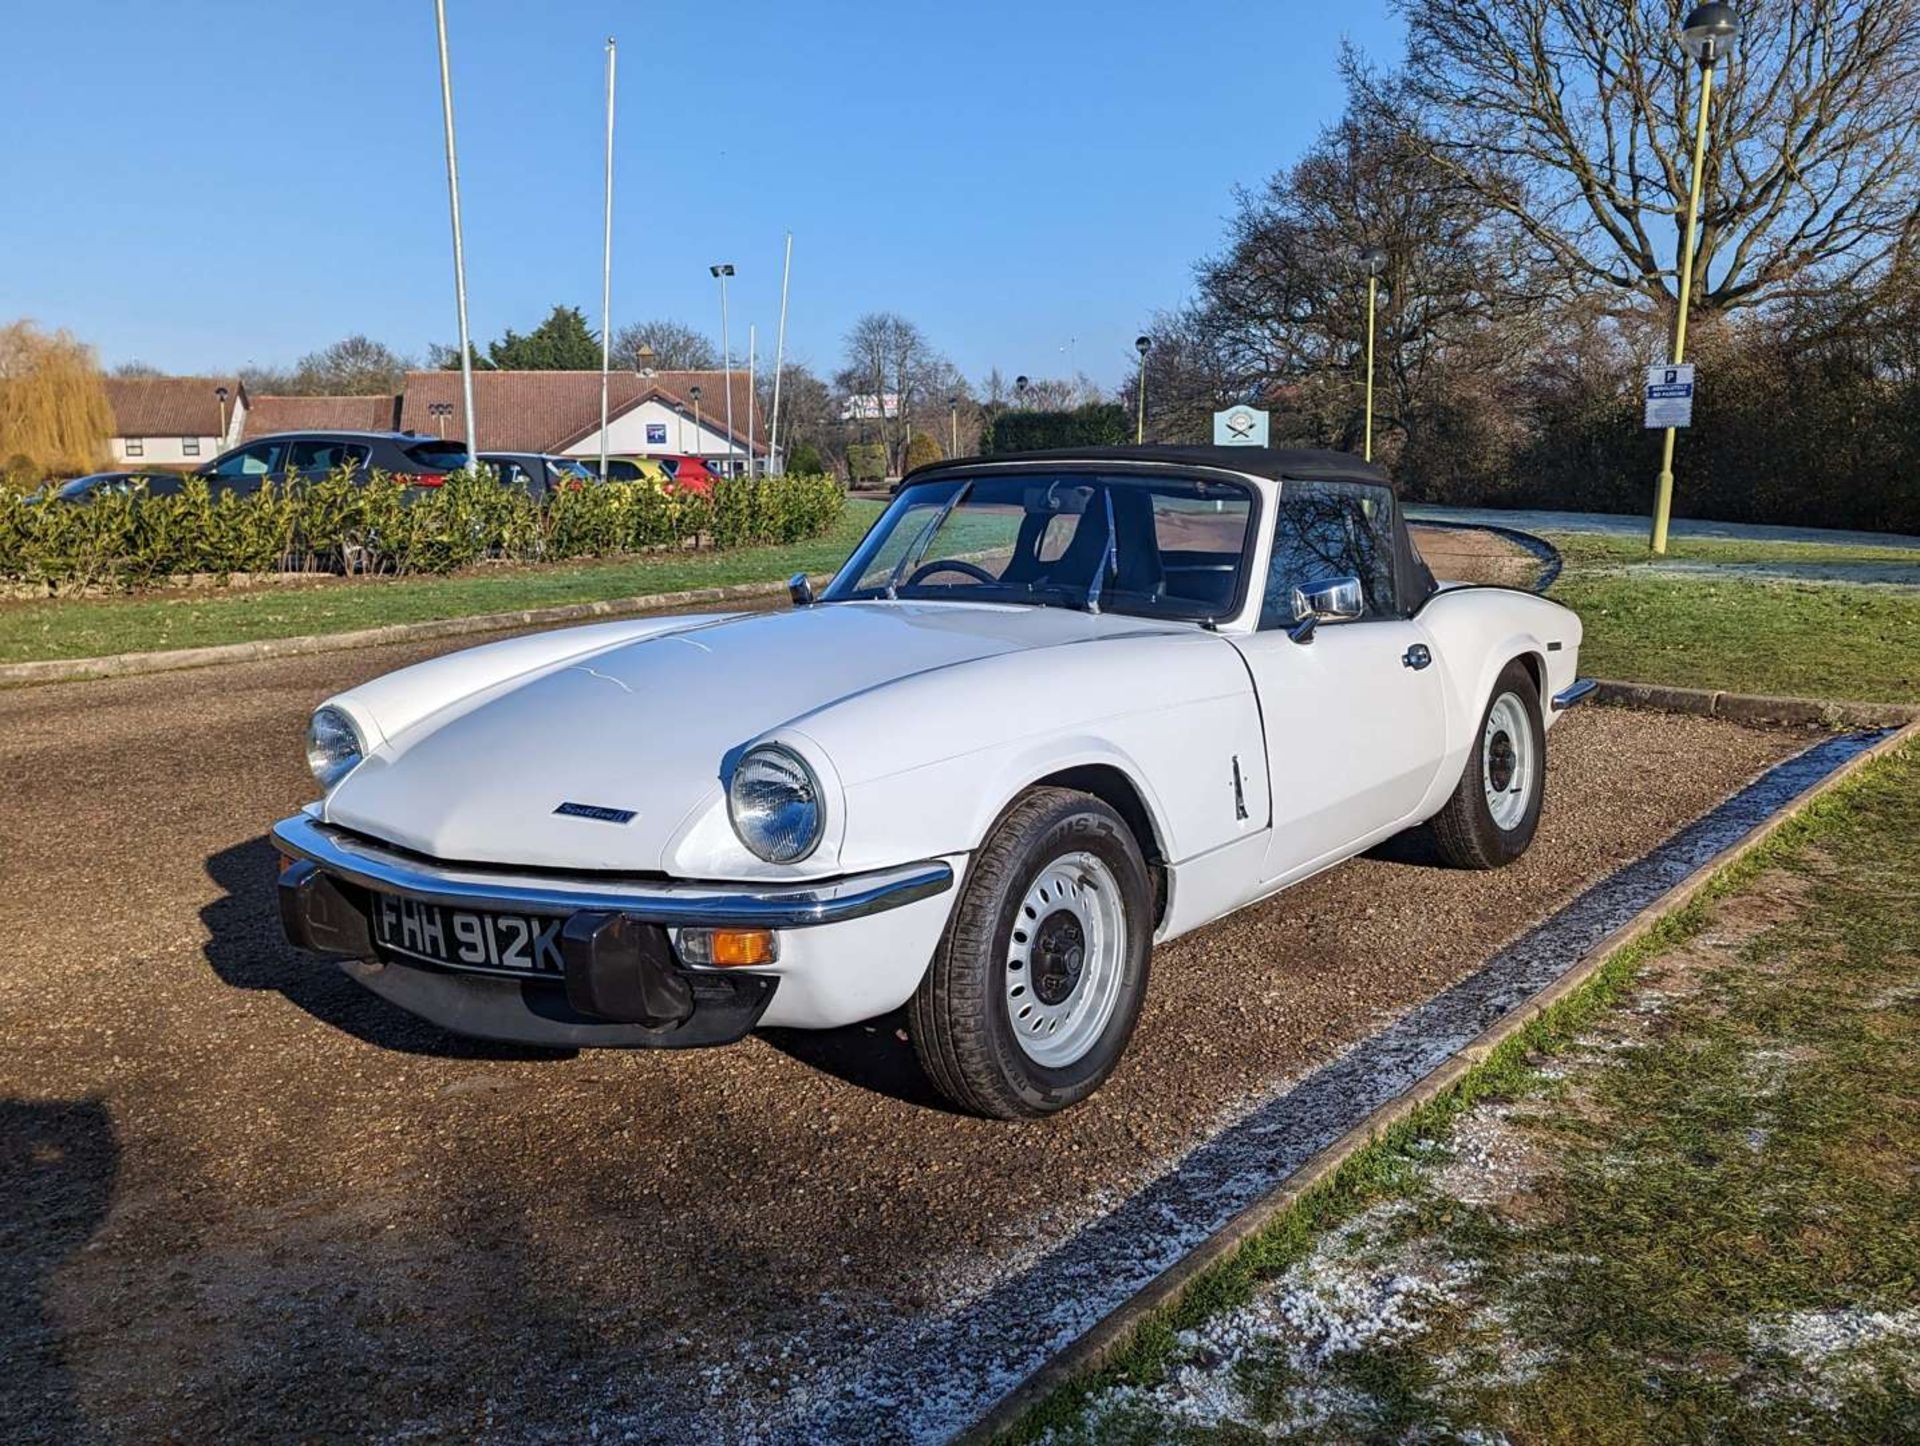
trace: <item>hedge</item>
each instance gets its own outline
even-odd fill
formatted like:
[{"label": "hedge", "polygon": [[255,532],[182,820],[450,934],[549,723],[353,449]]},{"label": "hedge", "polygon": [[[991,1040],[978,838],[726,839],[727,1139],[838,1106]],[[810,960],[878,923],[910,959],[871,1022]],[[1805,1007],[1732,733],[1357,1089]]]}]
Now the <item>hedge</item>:
[{"label": "hedge", "polygon": [[998,413],[983,434],[981,449],[983,455],[1088,446],[1122,445],[1135,441],[1135,419],[1129,408],[1113,403],[1089,403],[1068,411],[1015,410]]},{"label": "hedge", "polygon": [[211,494],[204,479],[189,478],[177,497],[149,497],[142,488],[76,505],[0,494],[0,580],[58,589],[105,585],[136,589],[183,575],[288,572],[445,573],[482,560],[550,561],[678,547],[785,544],[823,534],[839,516],[845,493],[831,476],[719,479],[709,496],[669,491],[650,481],[616,482],[553,491],[540,501],[483,475],[453,474],[442,487],[425,490],[377,472],[363,482],[346,475],[266,486],[251,495]]}]

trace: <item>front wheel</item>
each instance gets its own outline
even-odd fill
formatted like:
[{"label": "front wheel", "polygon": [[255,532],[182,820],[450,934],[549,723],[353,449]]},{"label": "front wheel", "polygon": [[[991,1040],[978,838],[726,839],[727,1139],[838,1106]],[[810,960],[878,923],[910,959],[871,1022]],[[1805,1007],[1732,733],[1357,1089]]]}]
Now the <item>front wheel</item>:
[{"label": "front wheel", "polygon": [[1517,660],[1508,663],[1497,678],[1480,722],[1480,727],[1457,787],[1431,825],[1441,856],[1454,867],[1478,869],[1500,868],[1523,855],[1533,839],[1544,799],[1546,744],[1538,691],[1527,668]]},{"label": "front wheel", "polygon": [[1153,890],[1141,849],[1124,820],[1102,800],[1075,791],[1042,787],[1023,796],[1008,810],[976,857],[942,943],[910,1006],[911,1039],[923,1069],[942,1094],[966,1110],[1000,1119],[1031,1118],[1056,1112],[1090,1095],[1114,1069],[1137,1021],[1147,986]]}]

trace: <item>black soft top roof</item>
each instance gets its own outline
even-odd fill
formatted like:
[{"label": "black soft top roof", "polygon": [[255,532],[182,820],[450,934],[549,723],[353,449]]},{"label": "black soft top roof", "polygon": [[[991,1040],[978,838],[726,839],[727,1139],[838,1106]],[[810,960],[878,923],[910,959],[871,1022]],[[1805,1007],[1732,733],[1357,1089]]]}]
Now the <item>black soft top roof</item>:
[{"label": "black soft top roof", "polygon": [[[1112,463],[1153,463],[1189,468],[1208,468],[1273,479],[1366,484],[1394,488],[1383,468],[1347,453],[1324,449],[1229,446],[1134,446],[1070,448],[948,460],[920,467],[903,478],[901,485],[993,464],[1075,465],[1084,466]],[[1392,509],[1393,559],[1399,610],[1408,617],[1435,591],[1435,580],[1410,536],[1395,488],[1396,502]]]},{"label": "black soft top roof", "polygon": [[1223,470],[1269,478],[1362,483],[1392,487],[1392,481],[1381,467],[1347,453],[1327,449],[1186,445],[1140,445],[1065,448],[945,460],[915,469],[902,482],[920,479],[940,472],[1001,463],[1046,464],[1152,463]]}]

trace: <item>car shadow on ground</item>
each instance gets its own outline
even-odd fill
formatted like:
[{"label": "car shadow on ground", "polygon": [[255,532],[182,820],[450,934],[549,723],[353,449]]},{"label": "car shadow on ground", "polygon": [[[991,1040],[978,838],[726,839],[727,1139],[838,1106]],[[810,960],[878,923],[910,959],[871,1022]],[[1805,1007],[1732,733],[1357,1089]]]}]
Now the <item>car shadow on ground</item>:
[{"label": "car shadow on ground", "polygon": [[758,1031],[758,1037],[799,1063],[852,1085],[917,1106],[952,1114],[961,1113],[937,1091],[920,1066],[907,1035],[905,1010],[899,1010],[862,1023],[831,1030],[768,1028]]},{"label": "car shadow on ground", "polygon": [[495,1043],[452,1034],[411,1016],[357,985],[331,962],[303,954],[287,943],[281,929],[275,889],[279,859],[264,836],[211,855],[205,865],[208,877],[222,889],[222,896],[200,911],[209,936],[203,954],[218,977],[232,988],[275,991],[321,1022],[384,1050],[451,1058],[505,1061],[571,1058],[577,1051]]},{"label": "car shadow on ground", "polygon": [[0,1356],[7,1364],[0,1376],[0,1437],[8,1441],[71,1441],[91,1438],[93,1432],[81,1406],[59,1325],[48,1301],[58,1272],[90,1241],[108,1213],[119,1165],[119,1151],[105,1103],[97,1100],[4,1100],[0,1100]]},{"label": "car shadow on ground", "polygon": [[1377,861],[1423,868],[1448,869],[1452,867],[1441,856],[1431,828],[1424,824],[1392,836],[1365,852],[1364,857]]}]

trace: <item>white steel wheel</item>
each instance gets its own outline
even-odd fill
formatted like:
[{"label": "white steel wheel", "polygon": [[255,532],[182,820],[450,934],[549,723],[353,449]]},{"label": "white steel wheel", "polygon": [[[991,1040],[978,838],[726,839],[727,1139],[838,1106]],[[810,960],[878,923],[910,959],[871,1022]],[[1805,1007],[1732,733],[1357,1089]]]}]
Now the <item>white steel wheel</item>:
[{"label": "white steel wheel", "polygon": [[1054,859],[1035,876],[1019,906],[1009,940],[1004,984],[1006,1008],[1014,1037],[1024,1055],[1045,1068],[1059,1069],[1080,1061],[1102,1037],[1121,998],[1128,943],[1126,906],[1113,870],[1091,852],[1077,851]]},{"label": "white steel wheel", "polygon": [[1512,692],[1501,693],[1488,710],[1481,741],[1481,780],[1489,814],[1496,826],[1506,833],[1517,828],[1528,813],[1532,798],[1538,761],[1531,718],[1524,702]]},{"label": "white steel wheel", "polygon": [[1147,991],[1156,886],[1133,829],[1112,805],[1083,791],[1043,786],[1028,790],[1009,805],[974,856],[942,941],[909,1005],[910,1038],[921,1066],[939,1093],[965,1110],[1000,1119],[1037,1118],[1069,1107],[1093,1093],[1116,1067],[1137,1021]]}]

